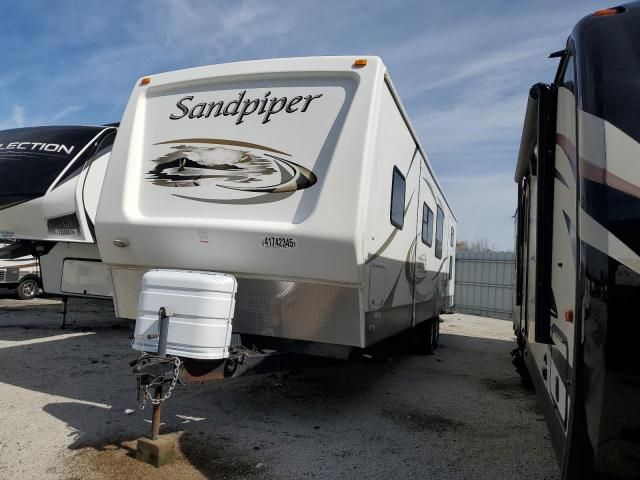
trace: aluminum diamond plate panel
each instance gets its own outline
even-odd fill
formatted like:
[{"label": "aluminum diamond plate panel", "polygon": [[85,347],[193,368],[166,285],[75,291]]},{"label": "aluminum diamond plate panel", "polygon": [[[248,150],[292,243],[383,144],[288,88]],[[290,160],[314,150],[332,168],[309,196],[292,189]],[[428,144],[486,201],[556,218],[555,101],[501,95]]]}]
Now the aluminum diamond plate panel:
[{"label": "aluminum diamond plate panel", "polygon": [[[363,319],[360,313],[360,294],[358,288],[312,283],[246,278],[239,277],[233,328],[234,333],[241,333],[353,346],[363,346]],[[116,309],[118,317],[135,319],[137,315],[138,300],[142,276],[147,270],[113,267],[112,271]]]}]

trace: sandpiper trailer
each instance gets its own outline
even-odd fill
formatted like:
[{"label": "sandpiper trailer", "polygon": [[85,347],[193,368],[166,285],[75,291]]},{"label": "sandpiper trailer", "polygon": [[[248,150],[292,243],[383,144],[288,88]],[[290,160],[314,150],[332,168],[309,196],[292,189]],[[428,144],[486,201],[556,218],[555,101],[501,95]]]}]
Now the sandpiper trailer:
[{"label": "sandpiper trailer", "polygon": [[564,479],[603,478],[640,478],[640,358],[637,347],[640,331],[638,312],[640,293],[640,175],[640,3],[635,3],[600,11],[581,20],[573,30],[563,51],[551,55],[561,59],[553,84],[536,84],[531,88],[515,176],[518,187],[517,237],[516,241],[517,279],[514,324],[519,346],[516,356],[524,361],[543,404]]},{"label": "sandpiper trailer", "polygon": [[[96,229],[100,253],[113,276],[115,308],[119,317],[149,321],[136,327],[136,348],[153,350],[154,317],[160,305],[176,309],[176,299],[161,300],[164,290],[172,288],[185,299],[215,276],[189,280],[188,272],[220,272],[220,286],[233,296],[235,286],[224,275],[238,278],[232,330],[254,344],[286,339],[287,347],[322,355],[343,356],[354,347],[364,347],[418,325],[431,346],[437,339],[439,314],[452,306],[456,220],[380,58],[321,57],[264,60],[207,66],[164,73],[140,79],[132,92],[114,145],[97,214]],[[174,315],[169,328],[168,353],[190,357],[184,343],[206,337],[200,314]],[[216,348],[196,358],[221,358],[228,354],[229,328],[223,330]],[[154,298],[153,307],[145,314],[147,298]],[[156,276],[142,282],[143,276],[150,271]],[[149,287],[149,297],[140,294]]]},{"label": "sandpiper trailer", "polygon": [[104,175],[117,129],[109,126],[41,126],[0,131],[0,240],[12,240],[11,244],[0,250],[0,258],[15,258],[27,255],[35,255],[39,262],[43,289],[46,293],[70,296],[110,297],[112,288],[109,270],[101,262],[95,239],[94,223]]}]

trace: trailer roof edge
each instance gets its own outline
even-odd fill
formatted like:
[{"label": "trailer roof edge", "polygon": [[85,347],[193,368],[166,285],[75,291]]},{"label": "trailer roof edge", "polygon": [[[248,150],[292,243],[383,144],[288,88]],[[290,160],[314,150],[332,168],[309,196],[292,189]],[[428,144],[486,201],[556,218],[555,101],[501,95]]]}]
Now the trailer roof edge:
[{"label": "trailer roof edge", "polygon": [[404,106],[385,67],[385,72],[384,79],[401,114],[415,142],[418,149],[422,155],[426,166],[434,180],[437,187],[449,209],[453,218],[457,221],[455,214],[437,178],[424,148],[411,122]]}]

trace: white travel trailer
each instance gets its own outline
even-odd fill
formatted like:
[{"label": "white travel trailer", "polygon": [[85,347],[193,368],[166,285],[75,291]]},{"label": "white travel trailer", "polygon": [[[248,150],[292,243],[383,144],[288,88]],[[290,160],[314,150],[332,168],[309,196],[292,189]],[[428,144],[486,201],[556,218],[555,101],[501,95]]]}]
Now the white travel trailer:
[{"label": "white travel trailer", "polygon": [[94,224],[103,180],[117,128],[106,126],[41,126],[0,131],[0,240],[7,239],[16,242],[1,250],[1,258],[14,258],[26,255],[37,255],[40,264],[43,290],[48,293],[66,296],[81,296],[110,297],[112,288],[108,269],[101,263],[95,239]]},{"label": "white travel trailer", "polygon": [[98,244],[103,261],[110,265],[114,286],[114,300],[118,317],[137,319],[142,276],[151,269],[173,269],[232,274],[238,279],[233,332],[262,341],[284,339],[311,352],[338,356],[354,347],[364,347],[419,324],[430,347],[437,339],[439,313],[452,307],[456,220],[380,58],[320,57],[265,60],[208,66],[164,73],[141,79],[134,88],[119,129],[106,176],[96,222]]},{"label": "white travel trailer", "polygon": [[637,352],[640,324],[637,317],[640,295],[640,135],[640,83],[640,2],[596,12],[581,20],[570,35],[565,50],[553,55],[561,61],[553,84],[534,84],[530,93],[515,178],[518,185],[517,241],[517,280],[514,325],[519,347],[515,352],[517,366],[527,369],[545,408],[545,413],[564,479],[613,478],[637,479],[640,472],[640,357]]}]

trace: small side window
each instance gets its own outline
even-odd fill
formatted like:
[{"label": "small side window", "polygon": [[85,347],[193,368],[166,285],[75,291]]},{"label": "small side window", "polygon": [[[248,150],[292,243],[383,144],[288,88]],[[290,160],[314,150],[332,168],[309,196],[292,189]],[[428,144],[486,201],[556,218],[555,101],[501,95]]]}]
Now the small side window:
[{"label": "small side window", "polygon": [[392,225],[399,229],[403,229],[404,219],[405,198],[406,188],[406,183],[405,178],[398,168],[394,167],[393,171],[390,220]]},{"label": "small side window", "polygon": [[426,203],[423,204],[422,221],[422,242],[429,247],[431,247],[433,242],[433,233],[434,217],[433,212]]},{"label": "small side window", "polygon": [[442,209],[438,205],[437,209],[436,226],[435,254],[436,258],[442,258],[443,238],[443,231],[444,213]]},{"label": "small side window", "polygon": [[567,88],[570,91],[575,94],[574,66],[573,65],[573,56],[569,56],[565,58],[562,69],[562,74],[560,80],[560,86]]},{"label": "small side window", "polygon": [[453,227],[451,227],[451,231],[450,244],[451,247],[454,247],[455,243],[454,239],[455,235],[455,232]]}]

